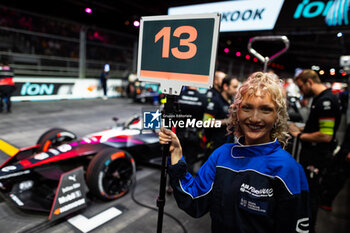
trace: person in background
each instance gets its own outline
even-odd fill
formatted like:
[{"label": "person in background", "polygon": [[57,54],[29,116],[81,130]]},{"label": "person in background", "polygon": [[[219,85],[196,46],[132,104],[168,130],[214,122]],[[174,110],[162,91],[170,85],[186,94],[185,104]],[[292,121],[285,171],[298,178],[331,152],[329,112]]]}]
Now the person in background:
[{"label": "person in background", "polygon": [[[300,99],[301,95],[298,87],[294,82],[292,78],[288,78],[286,81],[285,85],[286,97],[287,105],[287,109],[289,117],[289,120],[293,122],[306,122],[306,118],[305,121],[302,114],[302,106],[300,102]],[[303,114],[306,115],[308,114]]]},{"label": "person in background", "polygon": [[179,207],[193,217],[200,217],[209,212],[212,220],[211,230],[216,233],[227,232],[243,233],[248,232],[273,233],[308,232],[309,209],[308,192],[308,185],[303,169],[289,153],[281,148],[286,145],[288,136],[286,103],[283,94],[282,86],[279,80],[266,73],[257,72],[253,74],[242,85],[239,89],[234,102],[231,106],[229,125],[229,133],[234,133],[240,140],[236,143],[226,143],[214,151],[206,162],[200,169],[195,178],[186,171],[187,165],[184,159],[181,145],[176,135],[172,131],[162,128],[159,134],[159,143],[164,144],[170,144],[171,159],[168,171],[175,198]]},{"label": "person in background", "polygon": [[220,96],[221,92],[221,88],[223,79],[227,76],[226,75],[224,72],[220,71],[216,71],[214,75],[213,86],[213,87],[208,90],[206,94],[207,100],[209,102],[210,102],[214,99]]},{"label": "person in background", "polygon": [[341,113],[341,108],[338,98],[323,84],[315,71],[307,69],[309,70],[303,70],[299,75],[295,77],[295,82],[299,88],[304,98],[308,98],[313,97],[312,103],[309,116],[303,129],[298,127],[293,122],[289,126],[289,131],[292,136],[301,142],[302,147],[300,153],[300,162],[304,168],[307,175],[310,188],[311,209],[310,232],[315,232],[316,219],[319,206],[321,187],[320,181],[322,180],[322,175],[330,162],[333,152],[336,147],[336,132],[340,123]]},{"label": "person in background", "polygon": [[103,90],[104,95],[103,98],[105,100],[109,99],[108,98],[107,91],[107,81],[109,77],[109,65],[106,64],[103,71],[100,75],[100,83]]},{"label": "person in background", "polygon": [[227,122],[229,111],[229,107],[232,102],[235,95],[236,95],[239,84],[239,81],[235,78],[231,76],[228,76],[223,79],[221,89],[221,93],[217,96],[213,98],[208,103],[204,112],[203,121],[206,121],[210,119],[214,119],[221,122],[221,128],[209,128],[205,130],[206,144],[207,151],[204,160],[213,152],[213,150],[217,148],[226,142],[233,141],[233,136],[231,135],[227,136],[226,133]]},{"label": "person in background", "polygon": [[[188,86],[185,90],[184,89],[178,99],[179,110],[181,115],[189,115],[183,119],[189,118],[198,121],[203,119],[204,110],[206,105],[206,98],[204,94],[199,93],[198,88]],[[201,129],[194,127],[187,127],[183,128],[177,127],[176,129],[176,133],[182,145],[184,153],[187,155],[186,160],[188,164],[189,172],[194,175],[194,169],[193,164],[198,160],[198,154],[202,152],[201,143],[201,139],[199,135]]]},{"label": "person in background", "polygon": [[0,112],[3,112],[5,104],[7,113],[11,113],[12,109],[10,108],[12,107],[11,100],[11,96],[15,89],[15,85],[13,80],[14,74],[14,73],[10,66],[5,62],[4,62],[0,64]]}]

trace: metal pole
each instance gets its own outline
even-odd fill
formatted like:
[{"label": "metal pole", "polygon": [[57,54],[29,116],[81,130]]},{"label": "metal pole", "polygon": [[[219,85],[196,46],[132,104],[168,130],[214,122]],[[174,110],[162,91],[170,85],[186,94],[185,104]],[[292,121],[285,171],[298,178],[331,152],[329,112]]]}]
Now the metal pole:
[{"label": "metal pole", "polygon": [[269,58],[267,57],[265,57],[264,66],[263,72],[265,73],[267,70],[267,66],[269,62]]},{"label": "metal pole", "polygon": [[79,59],[79,78],[84,79],[82,78],[86,78],[86,30],[85,26],[82,26],[80,32],[80,42]]},{"label": "metal pole", "polygon": [[[275,59],[287,51],[290,45],[290,43],[287,37],[285,36],[258,36],[256,37],[250,38],[249,42],[248,43],[248,51],[253,55],[259,60],[264,63],[264,72],[266,72],[268,63]],[[281,41],[284,43],[285,47],[281,50],[273,55],[269,57],[265,57],[258,52],[253,48],[252,49],[252,44],[256,41]]]},{"label": "metal pole", "polygon": [[[165,199],[166,188],[167,174],[167,170],[168,158],[170,154],[169,151],[170,144],[166,144],[168,145],[162,145],[162,156],[161,173],[160,182],[159,195],[157,199],[158,215],[157,229],[157,233],[162,233],[163,217],[164,213]],[[173,114],[174,99],[174,95],[166,95],[166,101],[164,109],[163,114],[171,115],[172,112]]]}]

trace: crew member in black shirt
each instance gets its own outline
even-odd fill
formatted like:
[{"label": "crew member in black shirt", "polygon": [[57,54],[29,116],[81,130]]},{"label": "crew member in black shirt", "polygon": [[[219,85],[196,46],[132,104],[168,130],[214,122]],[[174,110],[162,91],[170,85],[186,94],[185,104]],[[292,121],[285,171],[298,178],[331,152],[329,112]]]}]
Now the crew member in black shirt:
[{"label": "crew member in black shirt", "polygon": [[233,101],[233,99],[238,90],[239,82],[236,78],[230,77],[228,76],[223,79],[221,89],[221,94],[217,98],[213,98],[211,102],[208,102],[204,115],[203,120],[205,121],[210,119],[214,119],[222,122],[220,128],[211,128],[205,130],[206,144],[207,150],[206,155],[210,155],[212,151],[227,142],[232,142],[233,138],[232,136],[226,136],[226,132],[227,122],[229,107]]},{"label": "crew member in black shirt", "polygon": [[206,94],[207,100],[209,102],[210,102],[214,99],[219,97],[221,93],[221,88],[223,79],[227,76],[226,75],[224,72],[220,71],[216,71],[214,75],[213,86],[213,87],[208,90]]},{"label": "crew member in black shirt", "polygon": [[[178,99],[179,111],[180,115],[184,117],[181,118],[185,121],[189,118],[191,120],[195,119],[197,121],[203,119],[203,115],[206,104],[206,99],[205,95],[200,93],[195,87],[187,87],[181,94]],[[190,126],[190,127],[176,128],[176,133],[178,137],[182,144],[183,149],[186,160],[188,164],[188,169],[190,173],[194,174],[193,167],[194,163],[197,161],[198,155],[203,149],[201,147],[201,139],[199,135],[200,129]]]},{"label": "crew member in black shirt", "polygon": [[303,130],[294,124],[289,124],[289,130],[292,136],[296,137],[301,141],[302,147],[300,154],[300,163],[304,168],[307,175],[310,189],[311,207],[311,212],[310,227],[312,233],[315,228],[317,213],[319,202],[321,185],[320,184],[321,176],[329,163],[334,149],[336,145],[335,140],[336,132],[340,123],[341,113],[340,103],[337,97],[332,93],[331,89],[327,89],[322,83],[316,72],[312,70],[303,70],[295,79],[295,81],[303,95],[304,98],[313,97],[310,114]]}]

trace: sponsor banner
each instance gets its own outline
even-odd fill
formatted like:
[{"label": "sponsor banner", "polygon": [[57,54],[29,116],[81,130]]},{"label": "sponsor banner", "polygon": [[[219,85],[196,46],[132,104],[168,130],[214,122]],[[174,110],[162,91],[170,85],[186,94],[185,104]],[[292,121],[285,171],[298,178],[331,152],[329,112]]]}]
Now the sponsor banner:
[{"label": "sponsor banner", "polygon": [[300,0],[296,1],[286,1],[283,6],[278,20],[276,26],[276,30],[296,29],[300,30],[301,29],[323,29],[335,27],[338,29],[344,28],[348,28],[349,24],[349,13],[350,1],[346,0]]},{"label": "sponsor banner", "polygon": [[[23,77],[15,77],[14,80],[16,89],[13,94],[11,99],[14,101],[25,101],[48,100],[74,99],[89,98],[97,98],[103,96],[103,91],[99,84],[100,83],[98,79],[79,79],[57,78],[45,78]],[[120,90],[122,86],[122,80],[111,79],[107,81],[107,86],[108,90],[107,93],[109,97],[117,97],[121,95]]]},{"label": "sponsor banner", "polygon": [[83,168],[79,167],[61,175],[55,198],[49,216],[49,220],[55,220],[78,210],[86,207],[86,199],[85,195],[86,191],[84,179],[84,175]]},{"label": "sponsor banner", "polygon": [[209,13],[217,12],[221,14],[221,25],[220,32],[252,31],[269,30],[281,31],[290,30],[322,30],[330,28],[343,29],[348,29],[350,16],[350,0],[297,0],[293,1],[275,0],[264,1],[258,0],[239,0],[235,1],[227,1],[212,3],[191,5],[169,8],[168,15],[188,14]]},{"label": "sponsor banner", "polygon": [[255,0],[251,0],[247,1],[228,1],[212,3],[191,5],[178,7],[168,8],[168,15],[190,14],[211,13],[221,13],[221,21],[220,30],[221,32],[244,31],[271,30],[274,28],[277,19],[284,1],[285,0],[271,0],[267,1]]}]

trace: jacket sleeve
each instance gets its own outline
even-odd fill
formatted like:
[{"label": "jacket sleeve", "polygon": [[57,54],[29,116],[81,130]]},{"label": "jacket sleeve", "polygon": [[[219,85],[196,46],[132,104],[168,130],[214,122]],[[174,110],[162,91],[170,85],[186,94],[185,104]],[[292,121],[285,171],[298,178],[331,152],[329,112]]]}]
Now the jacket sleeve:
[{"label": "jacket sleeve", "polygon": [[214,152],[209,158],[205,164],[201,167],[197,174],[195,179],[191,174],[186,171],[187,167],[186,163],[182,158],[177,164],[168,166],[168,171],[170,178],[170,183],[174,191],[174,196],[177,202],[178,206],[191,216],[194,217],[200,217],[207,213],[209,210],[211,196],[211,192],[215,177],[216,167]]},{"label": "jacket sleeve", "polygon": [[278,196],[275,214],[275,232],[296,233],[308,233],[309,231],[310,210],[309,206],[310,206],[308,186],[305,174],[301,166],[299,166],[299,177],[294,181],[300,184],[296,184],[299,188],[298,192],[292,193],[280,179],[279,182],[280,191]]}]

